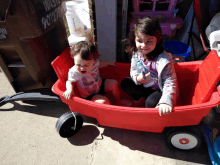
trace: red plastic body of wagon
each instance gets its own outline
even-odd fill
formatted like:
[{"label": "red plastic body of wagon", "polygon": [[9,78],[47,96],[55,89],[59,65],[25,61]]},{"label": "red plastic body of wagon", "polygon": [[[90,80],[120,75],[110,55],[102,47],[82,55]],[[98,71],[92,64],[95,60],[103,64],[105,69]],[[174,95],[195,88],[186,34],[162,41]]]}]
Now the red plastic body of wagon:
[{"label": "red plastic body of wagon", "polygon": [[[96,118],[100,125],[133,130],[161,133],[165,127],[172,127],[179,126],[196,125],[200,123],[203,117],[207,116],[210,110],[220,103],[219,88],[215,87],[220,78],[220,61],[215,51],[211,52],[213,55],[208,55],[206,62],[202,61],[187,62],[174,64],[178,80],[180,94],[177,105],[173,108],[173,112],[169,115],[159,116],[158,109],[154,108],[132,107],[126,107],[113,105],[109,105],[97,103],[75,96],[71,97],[71,99],[67,100],[62,96],[64,91],[66,90],[65,83],[69,69],[74,63],[69,53],[68,47],[64,52],[53,61],[52,65],[59,78],[52,88],[53,92],[60,96],[64,103],[68,104],[70,110],[91,117]],[[122,79],[129,76],[130,68],[130,64],[122,63],[116,63],[116,66],[109,66],[100,70],[101,77],[106,78],[111,78],[116,79],[120,83]],[[123,92],[122,91],[122,96],[126,97]]]}]

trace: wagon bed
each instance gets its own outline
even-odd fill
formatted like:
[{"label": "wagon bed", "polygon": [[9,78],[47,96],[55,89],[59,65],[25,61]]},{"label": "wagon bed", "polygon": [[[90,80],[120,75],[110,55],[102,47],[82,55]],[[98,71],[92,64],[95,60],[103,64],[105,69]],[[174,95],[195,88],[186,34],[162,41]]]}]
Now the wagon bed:
[{"label": "wagon bed", "polygon": [[[200,123],[203,117],[207,116],[210,110],[220,103],[220,88],[216,86],[220,78],[220,59],[215,51],[211,51],[204,61],[198,61],[179,63],[174,64],[177,76],[179,89],[179,95],[177,105],[173,108],[173,112],[168,115],[159,116],[158,109],[154,108],[136,107],[126,107],[114,105],[114,102],[111,95],[107,95],[112,103],[111,105],[96,103],[92,101],[86,100],[77,96],[72,96],[70,100],[66,100],[62,95],[66,88],[66,83],[68,71],[74,64],[74,62],[70,55],[70,51],[68,47],[51,63],[58,77],[58,79],[52,88],[53,92],[58,95],[59,95],[63,102],[69,106],[70,110],[90,117],[96,118],[100,125],[133,130],[162,133],[165,127],[172,127],[181,126],[196,125]],[[119,82],[130,75],[130,64],[126,63],[115,63],[115,66],[110,66],[100,69],[100,74],[102,78],[115,79]],[[128,96],[121,90],[122,97],[127,98]]]}]

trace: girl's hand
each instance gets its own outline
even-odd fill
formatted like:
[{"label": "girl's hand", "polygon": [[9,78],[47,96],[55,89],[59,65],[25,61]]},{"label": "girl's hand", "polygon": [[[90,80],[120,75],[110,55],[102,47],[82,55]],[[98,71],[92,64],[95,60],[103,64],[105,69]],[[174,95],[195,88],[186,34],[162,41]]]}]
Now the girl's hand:
[{"label": "girl's hand", "polygon": [[68,100],[69,100],[72,94],[72,91],[66,90],[63,94],[64,98]]},{"label": "girl's hand", "polygon": [[172,112],[172,107],[170,105],[164,104],[160,104],[154,108],[159,108],[159,114],[161,117],[162,113],[162,111],[164,115],[169,114]]},{"label": "girl's hand", "polygon": [[146,74],[142,73],[137,76],[137,81],[142,84],[149,83],[150,81],[150,72]]}]

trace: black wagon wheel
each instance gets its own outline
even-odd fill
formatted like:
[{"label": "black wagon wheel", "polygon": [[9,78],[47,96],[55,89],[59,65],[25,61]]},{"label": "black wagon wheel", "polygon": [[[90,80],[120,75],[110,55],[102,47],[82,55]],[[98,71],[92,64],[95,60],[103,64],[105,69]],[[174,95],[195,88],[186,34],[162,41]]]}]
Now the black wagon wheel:
[{"label": "black wagon wheel", "polygon": [[201,144],[202,140],[202,136],[200,132],[198,131],[193,127],[192,128],[188,127],[184,128],[180,127],[182,128],[176,128],[171,131],[168,132],[167,136],[167,140],[168,144],[169,144],[174,147],[181,150],[192,150],[198,148]]},{"label": "black wagon wheel", "polygon": [[83,119],[81,115],[75,112],[70,111],[68,112],[67,112],[61,116],[58,120],[56,124],[56,129],[60,136],[64,138],[67,138],[72,136],[78,132],[81,128],[83,124]]}]

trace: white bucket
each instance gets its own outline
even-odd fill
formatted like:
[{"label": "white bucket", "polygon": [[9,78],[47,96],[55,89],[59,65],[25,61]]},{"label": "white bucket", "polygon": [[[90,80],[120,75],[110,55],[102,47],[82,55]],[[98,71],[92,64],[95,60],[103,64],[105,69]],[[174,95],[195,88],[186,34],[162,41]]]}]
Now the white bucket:
[{"label": "white bucket", "polygon": [[73,1],[70,1],[66,2],[66,10],[67,8],[66,17],[70,33],[71,34],[72,34],[75,36],[81,37],[85,37],[89,35],[91,31],[91,26],[89,10],[88,0],[77,0]]},{"label": "white bucket", "polygon": [[76,36],[73,34],[71,34],[68,38],[69,45],[72,46],[81,41],[89,41],[89,38],[87,37],[80,37]]}]

